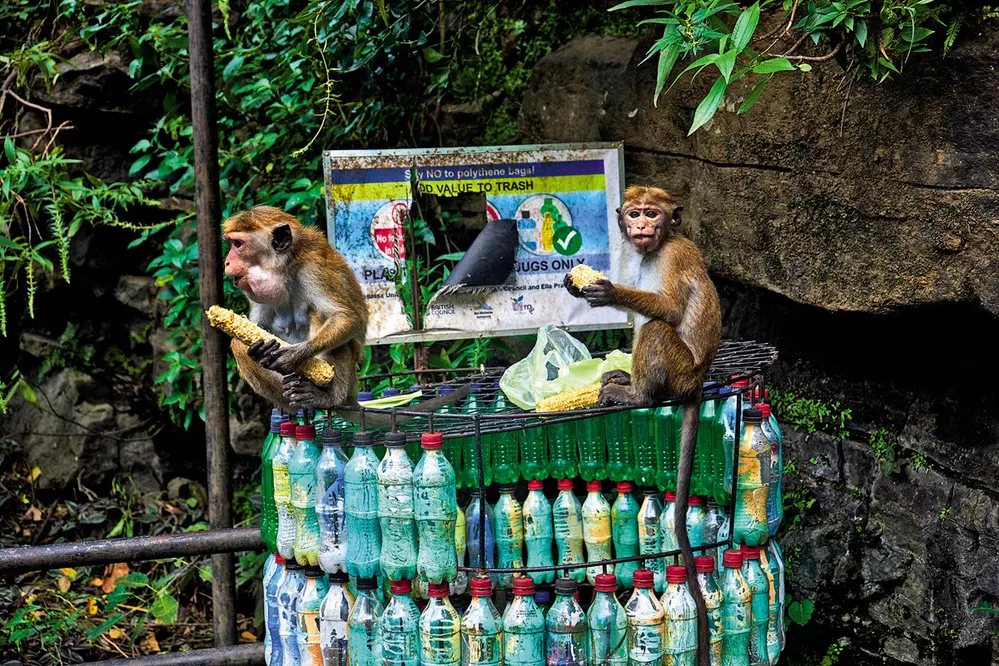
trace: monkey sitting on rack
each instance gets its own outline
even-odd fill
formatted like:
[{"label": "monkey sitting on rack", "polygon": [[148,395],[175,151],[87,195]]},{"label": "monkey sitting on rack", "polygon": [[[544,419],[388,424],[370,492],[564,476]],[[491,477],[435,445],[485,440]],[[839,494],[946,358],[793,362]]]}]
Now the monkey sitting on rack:
[{"label": "monkey sitting on rack", "polygon": [[[614,306],[635,312],[635,337],[631,374],[619,370],[603,375],[600,400],[603,405],[619,404],[648,407],[670,398],[682,398],[684,403],[676,499],[676,534],[690,582],[697,580],[685,521],[704,380],[720,344],[721,320],[719,299],[700,252],[691,241],[678,235],[682,207],[676,205],[668,193],[658,188],[629,186],[624,194],[624,201],[619,212],[620,231],[642,257],[636,288],[615,285],[604,279],[582,288],[581,294],[591,306]],[[691,583],[690,589],[698,608],[699,664],[709,666],[709,633],[706,608],[698,586]]]},{"label": "monkey sitting on rack", "polygon": [[[259,206],[234,216],[225,222],[223,232],[231,247],[225,259],[225,273],[251,302],[250,321],[291,344],[283,347],[275,340],[247,345],[234,339],[231,346],[240,374],[258,394],[275,404],[288,409],[304,408],[330,410],[340,407],[357,407],[357,367],[365,340],[368,321],[367,302],[359,283],[343,257],[331,247],[321,231],[303,226],[292,216],[273,207]],[[334,368],[334,379],[326,386],[319,386],[301,376],[296,369],[313,356],[328,361]],[[467,387],[441,397],[410,408],[417,411],[429,411],[463,397]],[[365,423],[386,427],[392,425],[388,418],[370,415]],[[341,417],[357,422],[357,413],[337,412]]]}]

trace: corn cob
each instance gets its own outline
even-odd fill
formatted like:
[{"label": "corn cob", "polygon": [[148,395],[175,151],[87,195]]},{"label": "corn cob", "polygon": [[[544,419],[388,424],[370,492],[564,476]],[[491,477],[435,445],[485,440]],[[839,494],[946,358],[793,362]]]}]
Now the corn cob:
[{"label": "corn cob", "polygon": [[579,289],[589,286],[598,280],[607,278],[602,272],[595,270],[584,264],[576,265],[568,274],[574,286]]},{"label": "corn cob", "polygon": [[600,384],[593,384],[563,392],[553,396],[539,400],[536,405],[537,412],[551,412],[572,410],[593,407],[599,404]]},{"label": "corn cob", "polygon": [[[216,305],[210,307],[206,312],[209,323],[234,338],[248,345],[261,341],[277,340],[281,346],[289,346],[286,342],[259,327],[244,316]],[[328,384],[334,378],[334,369],[332,365],[321,359],[311,358],[304,362],[299,370],[303,376],[318,385]]]}]

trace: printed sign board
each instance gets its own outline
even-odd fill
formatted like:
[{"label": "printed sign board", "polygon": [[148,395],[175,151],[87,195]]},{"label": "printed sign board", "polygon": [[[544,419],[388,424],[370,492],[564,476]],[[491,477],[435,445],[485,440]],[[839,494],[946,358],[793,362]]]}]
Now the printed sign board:
[{"label": "printed sign board", "polygon": [[[576,331],[628,327],[628,315],[613,308],[592,308],[563,289],[564,274],[582,262],[616,280],[625,259],[616,211],[621,205],[623,146],[619,143],[597,144],[324,152],[329,239],[358,276],[368,300],[370,315],[368,338],[370,344],[532,333],[545,323]],[[481,288],[464,288],[442,292],[421,305],[422,330],[415,331],[397,293],[396,276],[406,255],[407,222],[416,192],[442,198],[485,197],[483,223],[510,236],[509,267],[500,267],[506,278]],[[500,253],[483,252],[482,238],[493,238],[478,230],[479,247],[466,248],[473,267],[503,260]]]}]

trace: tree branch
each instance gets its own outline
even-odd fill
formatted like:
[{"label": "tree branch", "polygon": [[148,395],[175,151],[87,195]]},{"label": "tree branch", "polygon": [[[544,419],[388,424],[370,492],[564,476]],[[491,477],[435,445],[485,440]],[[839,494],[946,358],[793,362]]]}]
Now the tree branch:
[{"label": "tree branch", "polygon": [[832,59],[842,50],[843,42],[840,42],[833,50],[826,54],[821,56],[798,56],[784,55],[784,57],[789,60],[793,60],[801,62],[824,62]]}]

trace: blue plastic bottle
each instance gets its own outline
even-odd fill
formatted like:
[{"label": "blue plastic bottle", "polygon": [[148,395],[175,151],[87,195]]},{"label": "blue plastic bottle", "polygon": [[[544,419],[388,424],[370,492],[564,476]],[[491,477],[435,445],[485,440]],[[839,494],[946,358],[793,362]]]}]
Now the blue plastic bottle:
[{"label": "blue plastic bottle", "polygon": [[372,448],[374,440],[372,431],[358,431],[353,436],[354,452],[345,469],[345,480],[347,543],[346,565],[349,575],[361,578],[372,578],[380,572],[381,533],[378,515],[378,500],[377,471],[379,463]]},{"label": "blue plastic bottle", "polygon": [[390,581],[411,580],[416,576],[417,544],[414,502],[413,465],[405,451],[406,436],[403,432],[394,431],[385,434],[386,454],[377,468],[378,512],[382,538],[380,561],[381,571]]},{"label": "blue plastic bottle", "polygon": [[764,403],[756,406],[761,410],[763,420],[760,427],[767,439],[771,445],[771,460],[770,481],[767,502],[767,515],[769,526],[769,537],[775,537],[778,531],[783,517],[782,490],[783,463],[782,436],[773,426],[776,421],[771,412],[771,408],[769,404]]},{"label": "blue plastic bottle", "polygon": [[597,574],[594,597],[587,614],[590,636],[588,658],[590,666],[628,666],[628,626],[626,612],[616,597],[616,577],[612,574]]},{"label": "blue plastic bottle", "polygon": [[346,516],[344,503],[345,489],[345,471],[348,460],[341,446],[342,432],[337,428],[328,425],[321,436],[322,450],[316,469],[316,493],[317,499],[316,510],[320,531],[319,564],[327,573],[346,572]]},{"label": "blue plastic bottle", "polygon": [[288,560],[285,564],[285,576],[277,592],[279,619],[279,632],[281,640],[282,658],[282,666],[299,666],[301,661],[299,652],[298,637],[298,602],[306,583],[303,567],[293,560]]},{"label": "blue plastic bottle", "polygon": [[280,633],[280,626],[278,600],[278,590],[285,576],[284,558],[279,555],[271,554],[265,565],[263,583],[264,592],[265,654],[265,661],[268,666],[280,666],[282,662],[282,643]]},{"label": "blue plastic bottle", "polygon": [[[470,500],[465,512],[466,521],[467,547],[469,566],[478,568],[483,566],[480,552],[480,522],[484,528],[485,536],[485,568],[491,568],[495,567],[494,553],[495,549],[495,542],[492,529],[493,515],[492,508],[476,488],[472,492]],[[480,521],[480,507],[485,511],[485,521]],[[491,577],[494,581],[496,577],[494,573]]]},{"label": "blue plastic bottle", "polygon": [[724,627],[722,640],[723,666],[750,666],[750,636],[752,629],[752,611],[753,593],[742,573],[743,557],[741,551],[729,550],[724,553],[724,573],[722,579],[722,587],[724,602],[722,614]]},{"label": "blue plastic bottle", "polygon": [[[691,548],[697,548],[701,546],[703,542],[703,529],[707,514],[703,497],[698,496],[690,496],[688,499],[688,508],[686,520],[686,525]],[[680,563],[682,564],[682,557],[680,557]]]}]

